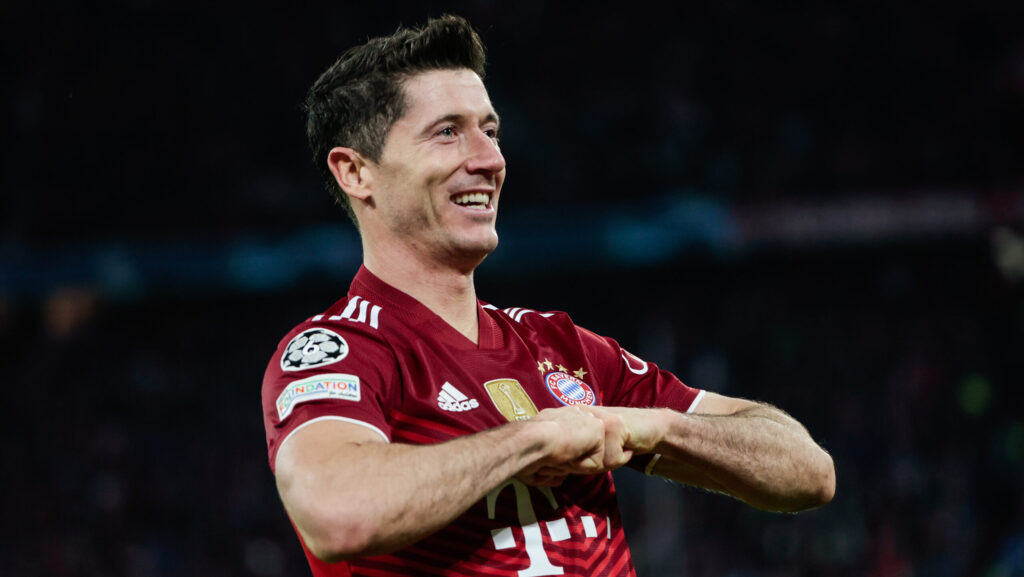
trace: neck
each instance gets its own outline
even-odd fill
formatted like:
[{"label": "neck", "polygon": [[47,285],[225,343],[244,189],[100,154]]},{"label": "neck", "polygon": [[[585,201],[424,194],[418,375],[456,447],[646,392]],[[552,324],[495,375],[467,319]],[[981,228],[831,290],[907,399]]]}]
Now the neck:
[{"label": "neck", "polygon": [[368,243],[364,243],[364,264],[369,271],[388,284],[413,297],[474,343],[479,343],[479,330],[477,314],[477,301],[473,277],[473,272],[479,261],[471,266],[460,267],[421,258],[406,245],[388,247],[384,250],[371,250]]}]

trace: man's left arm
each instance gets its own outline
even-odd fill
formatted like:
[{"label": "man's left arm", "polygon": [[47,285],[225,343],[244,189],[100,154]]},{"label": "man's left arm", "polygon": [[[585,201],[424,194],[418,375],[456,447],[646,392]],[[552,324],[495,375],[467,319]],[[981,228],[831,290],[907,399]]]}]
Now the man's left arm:
[{"label": "man's left arm", "polygon": [[835,490],[835,471],[832,459],[812,438],[802,425],[783,411],[766,404],[705,392],[698,405],[687,414],[664,408],[586,407],[613,425],[605,427],[616,439],[606,439],[606,443],[615,442],[637,454],[655,453],[649,472],[680,482],[731,495],[758,509],[792,512],[818,507],[831,501]]}]

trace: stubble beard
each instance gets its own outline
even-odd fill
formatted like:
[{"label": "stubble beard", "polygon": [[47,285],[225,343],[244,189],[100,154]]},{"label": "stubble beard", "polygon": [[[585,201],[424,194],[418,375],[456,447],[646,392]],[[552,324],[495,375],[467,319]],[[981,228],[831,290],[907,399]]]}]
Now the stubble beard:
[{"label": "stubble beard", "polygon": [[[437,266],[454,268],[464,273],[470,272],[498,247],[498,236],[492,225],[485,238],[479,238],[480,231],[474,230],[468,235],[461,235],[450,225],[446,224],[438,211],[431,209],[430,213],[420,210],[405,210],[396,214],[392,220],[391,230],[421,257]],[[426,235],[421,234],[426,231]]]}]

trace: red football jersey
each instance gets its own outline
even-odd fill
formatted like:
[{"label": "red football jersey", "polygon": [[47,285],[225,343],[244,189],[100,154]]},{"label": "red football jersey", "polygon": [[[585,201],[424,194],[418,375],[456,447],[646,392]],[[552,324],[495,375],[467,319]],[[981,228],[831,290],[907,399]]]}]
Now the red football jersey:
[{"label": "red football jersey", "polygon": [[[703,392],[686,386],[675,377],[625,351],[617,343],[574,325],[566,313],[478,305],[479,345],[474,344],[423,305],[360,268],[345,299],[296,327],[282,340],[267,369],[263,385],[263,408],[271,468],[282,443],[296,429],[318,420],[335,419],[366,426],[391,443],[430,444],[492,428],[513,420],[528,419],[544,408],[575,404],[672,408],[688,412]],[[305,551],[315,576],[370,575],[521,576],[571,575],[588,576],[626,576],[635,574],[620,520],[611,473],[570,477],[558,488],[535,488],[509,478],[447,527],[395,553],[328,565]]]}]

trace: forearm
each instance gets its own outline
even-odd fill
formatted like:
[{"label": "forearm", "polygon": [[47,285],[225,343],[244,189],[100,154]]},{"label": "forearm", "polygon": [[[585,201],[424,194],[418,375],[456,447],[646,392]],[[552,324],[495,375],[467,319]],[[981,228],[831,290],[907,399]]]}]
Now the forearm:
[{"label": "forearm", "polygon": [[336,561],[356,556],[390,552],[423,538],[449,523],[496,486],[541,457],[544,447],[541,432],[522,423],[511,423],[499,428],[437,444],[418,446],[402,444],[364,443],[341,446],[321,463],[302,463],[301,473],[278,481],[290,515],[312,551],[325,560]]},{"label": "forearm", "polygon": [[758,404],[732,414],[722,415],[685,414],[664,410],[659,415],[665,421],[664,434],[653,450],[663,456],[653,468],[653,473],[682,482],[730,494],[757,508],[780,511],[798,511],[822,505],[831,500],[835,486],[835,472],[831,457],[815,443],[803,426],[787,414],[771,406]]},{"label": "forearm", "polygon": [[393,551],[421,539],[452,521],[496,486],[517,474],[530,481],[537,468],[553,467],[568,474],[588,474],[601,470],[604,447],[602,421],[575,407],[545,410],[528,421],[510,423],[489,430],[431,445],[386,444],[362,426],[326,420],[296,432],[279,450],[276,471],[279,492],[291,518],[310,550],[319,558],[330,561]]}]

